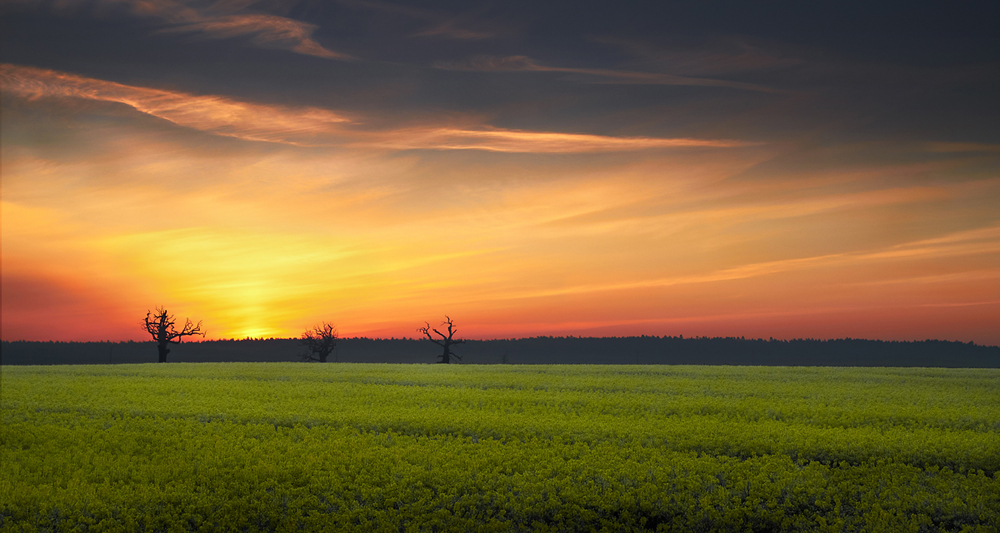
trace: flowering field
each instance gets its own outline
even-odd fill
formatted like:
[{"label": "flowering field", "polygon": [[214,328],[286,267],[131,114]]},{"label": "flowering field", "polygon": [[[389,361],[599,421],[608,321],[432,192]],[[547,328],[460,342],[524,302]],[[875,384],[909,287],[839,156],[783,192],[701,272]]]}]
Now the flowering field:
[{"label": "flowering field", "polygon": [[991,531],[1000,520],[1000,373],[994,369],[920,369],[682,366],[500,366],[261,363],[206,363],[98,366],[2,367],[0,395],[3,425],[0,437],[0,531],[308,531],[331,530],[384,531]]}]

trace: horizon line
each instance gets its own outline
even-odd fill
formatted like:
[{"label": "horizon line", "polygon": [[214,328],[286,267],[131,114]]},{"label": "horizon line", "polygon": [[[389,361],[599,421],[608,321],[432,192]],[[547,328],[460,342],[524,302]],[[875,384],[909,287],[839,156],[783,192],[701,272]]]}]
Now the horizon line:
[{"label": "horizon line", "polygon": [[[747,338],[743,336],[719,336],[649,335],[640,335],[606,336],[551,335],[538,335],[525,337],[462,339],[467,342],[483,342],[514,341],[540,339],[566,339],[589,340],[620,339],[641,339],[645,338],[662,340],[666,339],[683,340],[722,340],[746,342],[823,342],[856,341],[887,343],[919,343],[940,342],[1000,349],[1000,345],[979,344],[974,341],[935,339],[889,340],[849,337],[831,338],[774,338]],[[20,339],[12,340],[0,339],[4,343],[18,343],[87,344],[105,344],[155,343],[155,340],[95,340],[87,341],[69,340],[32,340]],[[300,337],[245,337],[243,338],[227,338],[192,340],[186,340],[180,344],[196,344],[221,342],[300,341]],[[350,337],[338,337],[337,341],[350,340],[391,341],[427,341],[427,338],[403,337],[376,337],[352,336]]]}]

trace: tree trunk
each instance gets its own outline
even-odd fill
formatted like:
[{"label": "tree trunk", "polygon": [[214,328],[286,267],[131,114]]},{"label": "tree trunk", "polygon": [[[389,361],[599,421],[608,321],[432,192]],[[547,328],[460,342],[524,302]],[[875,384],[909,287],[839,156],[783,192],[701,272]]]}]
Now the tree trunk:
[{"label": "tree trunk", "polygon": [[165,363],[167,359],[167,355],[170,351],[165,344],[158,344],[159,360],[160,363]]}]

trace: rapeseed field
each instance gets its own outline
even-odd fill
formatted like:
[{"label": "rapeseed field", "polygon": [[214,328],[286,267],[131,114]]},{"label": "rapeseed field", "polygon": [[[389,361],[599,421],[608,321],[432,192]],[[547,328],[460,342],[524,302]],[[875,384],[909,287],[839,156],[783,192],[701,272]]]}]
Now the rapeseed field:
[{"label": "rapeseed field", "polygon": [[0,452],[0,531],[661,531],[996,532],[1000,519],[1000,370],[976,369],[671,366],[504,366],[242,363],[2,367]]}]

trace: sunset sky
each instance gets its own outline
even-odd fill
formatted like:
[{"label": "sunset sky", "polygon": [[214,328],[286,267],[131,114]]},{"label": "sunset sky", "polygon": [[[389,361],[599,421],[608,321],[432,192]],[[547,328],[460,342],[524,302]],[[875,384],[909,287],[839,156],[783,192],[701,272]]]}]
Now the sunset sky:
[{"label": "sunset sky", "polygon": [[467,339],[546,335],[658,335],[919,340],[930,338],[1000,345],[1000,3],[994,2],[649,2],[541,2],[501,1],[2,0],[2,338],[6,340],[141,340],[145,312],[161,304],[179,317],[203,321],[209,338],[292,337],[321,320],[334,322],[343,336],[415,337],[417,327],[451,316]]}]

